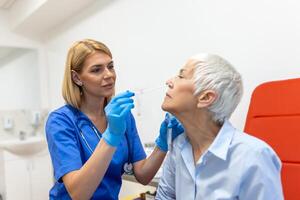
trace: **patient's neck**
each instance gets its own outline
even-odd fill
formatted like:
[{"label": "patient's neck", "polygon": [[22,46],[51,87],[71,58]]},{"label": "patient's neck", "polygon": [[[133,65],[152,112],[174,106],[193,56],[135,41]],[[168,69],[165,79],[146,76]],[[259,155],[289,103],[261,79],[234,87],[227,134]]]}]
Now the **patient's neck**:
[{"label": "patient's neck", "polygon": [[221,128],[221,126],[215,122],[214,122],[210,116],[201,114],[194,114],[189,116],[185,116],[185,118],[181,119],[181,121],[185,129],[185,132],[193,149],[195,163],[198,161],[201,156],[209,147],[214,140],[218,133]]}]

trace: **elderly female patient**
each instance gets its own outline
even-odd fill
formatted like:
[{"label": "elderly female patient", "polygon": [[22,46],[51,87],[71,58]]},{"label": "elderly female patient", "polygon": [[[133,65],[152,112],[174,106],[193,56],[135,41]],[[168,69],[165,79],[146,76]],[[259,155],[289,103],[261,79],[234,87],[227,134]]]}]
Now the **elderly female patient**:
[{"label": "elderly female patient", "polygon": [[281,163],[275,152],[264,142],[254,137],[235,129],[228,120],[238,104],[242,95],[242,82],[240,74],[235,70],[231,64],[219,56],[210,54],[199,54],[189,59],[177,76],[167,81],[168,89],[166,96],[162,105],[162,109],[171,113],[181,122],[185,130],[184,134],[177,137],[172,144],[172,149],[168,155],[164,165],[163,174],[158,187],[156,199],[170,199],[189,200],[193,199],[220,200],[238,199],[243,200],[279,200],[283,198],[280,174],[281,168]]}]

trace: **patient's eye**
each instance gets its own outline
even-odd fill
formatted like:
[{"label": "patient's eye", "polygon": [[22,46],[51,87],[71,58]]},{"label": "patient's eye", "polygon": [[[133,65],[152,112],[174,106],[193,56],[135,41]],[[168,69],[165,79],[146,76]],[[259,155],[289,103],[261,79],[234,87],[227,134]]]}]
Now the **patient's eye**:
[{"label": "patient's eye", "polygon": [[185,78],[183,74],[184,74],[185,70],[186,69],[180,69],[178,75],[176,76],[180,79]]}]

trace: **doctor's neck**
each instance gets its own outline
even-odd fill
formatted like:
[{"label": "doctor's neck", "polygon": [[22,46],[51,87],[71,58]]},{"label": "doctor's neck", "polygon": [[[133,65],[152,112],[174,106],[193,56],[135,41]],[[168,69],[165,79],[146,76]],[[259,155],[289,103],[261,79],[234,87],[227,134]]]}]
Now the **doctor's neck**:
[{"label": "doctor's neck", "polygon": [[104,116],[105,115],[104,110],[104,102],[105,98],[104,97],[100,99],[99,100],[99,96],[98,98],[83,98],[81,103],[80,110],[83,112],[88,115],[100,116]]}]

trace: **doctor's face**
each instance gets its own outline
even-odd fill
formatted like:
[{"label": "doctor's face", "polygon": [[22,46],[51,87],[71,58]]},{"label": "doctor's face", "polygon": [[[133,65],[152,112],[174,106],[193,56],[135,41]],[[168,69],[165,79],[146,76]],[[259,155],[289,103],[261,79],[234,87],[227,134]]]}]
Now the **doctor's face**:
[{"label": "doctor's face", "polygon": [[112,58],[108,55],[100,51],[96,51],[96,52],[88,56],[85,61],[82,69],[80,73],[79,72],[79,77],[83,85],[83,95],[87,97],[88,96],[105,97],[109,97],[114,94],[116,75]]},{"label": "doctor's face", "polygon": [[188,61],[183,68],[179,71],[178,75],[168,80],[166,83],[168,85],[168,89],[162,105],[162,109],[173,114],[185,112],[188,112],[195,109],[197,104],[196,98],[194,95],[194,85],[193,76],[195,68],[195,61],[191,60],[188,60]]}]

